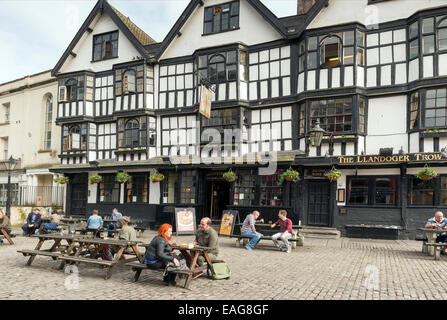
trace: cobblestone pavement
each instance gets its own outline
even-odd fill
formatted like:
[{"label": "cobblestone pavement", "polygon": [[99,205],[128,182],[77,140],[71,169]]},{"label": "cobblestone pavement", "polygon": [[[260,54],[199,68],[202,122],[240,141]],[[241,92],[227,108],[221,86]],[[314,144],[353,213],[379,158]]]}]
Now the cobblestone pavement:
[{"label": "cobblestone pavement", "polygon": [[[447,274],[447,257],[442,255],[440,261],[436,261],[432,258],[421,253],[421,242],[353,239],[344,238],[336,240],[327,240],[306,238],[304,247],[299,247],[289,254],[275,250],[272,244],[265,241],[256,250],[250,251],[235,246],[235,239],[220,238],[220,257],[226,260],[232,272],[231,279],[215,281],[202,277],[191,282],[190,290],[179,287],[166,287],[162,281],[161,273],[148,270],[143,272],[138,283],[131,282],[134,274],[127,266],[120,266],[114,272],[111,279],[104,280],[105,270],[81,263],[79,266],[78,289],[74,280],[75,275],[57,269],[59,263],[47,257],[37,256],[32,266],[26,266],[27,258],[16,251],[20,249],[34,249],[38,239],[19,236],[13,239],[16,244],[12,246],[8,244],[0,245],[0,300],[7,299],[131,299],[135,300],[174,299],[209,300],[233,299],[244,300],[295,299],[341,299],[372,300],[421,299],[447,299],[447,278],[443,275]],[[173,237],[177,243],[192,241],[192,236]],[[156,233],[152,231],[146,231],[143,241],[147,243]]]}]

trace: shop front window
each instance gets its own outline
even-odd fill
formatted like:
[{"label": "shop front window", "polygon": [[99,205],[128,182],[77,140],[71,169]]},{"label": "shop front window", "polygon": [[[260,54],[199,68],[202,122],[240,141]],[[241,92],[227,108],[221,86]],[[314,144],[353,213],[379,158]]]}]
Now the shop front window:
[{"label": "shop front window", "polygon": [[375,203],[378,204],[396,204],[396,179],[388,178],[377,178],[375,182]]},{"label": "shop front window", "polygon": [[398,177],[379,177],[371,176],[369,177],[348,177],[348,199],[346,203],[356,205],[397,205],[398,199],[397,195],[398,183]]},{"label": "shop front window", "polygon": [[238,179],[234,184],[234,205],[245,206],[251,206],[254,204],[255,196],[255,178],[253,170],[242,170],[237,172]]},{"label": "shop front window", "polygon": [[130,182],[126,183],[126,203],[148,203],[148,175],[146,174],[131,174],[131,178]]},{"label": "shop front window", "polygon": [[348,191],[348,203],[351,204],[367,204],[368,202],[368,189],[369,183],[368,178],[352,178],[349,180]]},{"label": "shop front window", "polygon": [[181,182],[180,199],[180,203],[185,204],[195,204],[196,202],[196,171],[190,170],[188,171],[183,171],[182,173]]},{"label": "shop front window", "polygon": [[116,180],[116,175],[114,174],[103,174],[102,176],[102,180],[99,184],[99,203],[119,203],[119,197],[120,185]]},{"label": "shop front window", "polygon": [[169,172],[165,174],[165,179],[163,182],[163,184],[162,203],[176,203],[177,195],[178,175],[176,172]]},{"label": "shop front window", "polygon": [[260,200],[262,206],[283,206],[283,200],[282,200],[284,188],[283,185],[278,186],[278,181],[282,172],[278,172],[273,175],[269,175],[261,176],[261,181]]},{"label": "shop front window", "polygon": [[435,181],[435,180],[424,181],[412,176],[410,183],[410,204],[415,205],[430,205],[430,206],[434,205]]}]

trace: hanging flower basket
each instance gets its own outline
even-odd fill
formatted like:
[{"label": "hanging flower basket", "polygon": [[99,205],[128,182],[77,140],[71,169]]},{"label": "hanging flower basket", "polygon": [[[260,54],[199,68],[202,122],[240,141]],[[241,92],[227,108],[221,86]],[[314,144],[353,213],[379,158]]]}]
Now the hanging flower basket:
[{"label": "hanging flower basket", "polygon": [[116,178],[116,180],[120,183],[125,183],[129,181],[131,177],[129,174],[122,172],[118,172]]},{"label": "hanging flower basket", "polygon": [[332,182],[338,180],[338,179],[341,175],[341,171],[339,170],[333,169],[323,174]]},{"label": "hanging flower basket", "polygon": [[90,184],[100,183],[102,180],[102,176],[96,175],[92,175],[94,176],[90,176],[89,179]]},{"label": "hanging flower basket", "polygon": [[280,179],[277,184],[280,185],[282,185],[284,181],[294,182],[294,183],[298,181],[299,176],[299,172],[290,168],[289,169],[285,171],[281,174]]},{"label": "hanging flower basket", "polygon": [[59,184],[65,184],[69,182],[69,178],[67,177],[59,177],[54,180],[54,181]]},{"label": "hanging flower basket", "polygon": [[415,174],[415,178],[416,177],[421,180],[426,181],[428,181],[438,176],[437,172],[434,170],[428,167],[423,167],[425,168],[421,170]]},{"label": "hanging flower basket", "polygon": [[230,169],[230,170],[222,175],[223,178],[228,182],[233,182],[237,180],[237,177],[235,173]]},{"label": "hanging flower basket", "polygon": [[150,177],[151,181],[154,182],[160,182],[164,180],[165,178],[166,177],[162,174],[160,173],[156,173]]}]

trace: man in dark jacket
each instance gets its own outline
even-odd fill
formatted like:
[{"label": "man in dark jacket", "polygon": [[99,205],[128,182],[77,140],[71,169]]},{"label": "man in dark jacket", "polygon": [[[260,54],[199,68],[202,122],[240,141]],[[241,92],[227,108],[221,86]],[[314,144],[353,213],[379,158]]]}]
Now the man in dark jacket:
[{"label": "man in dark jacket", "polygon": [[32,213],[29,213],[27,218],[26,225],[25,223],[22,227],[25,236],[30,236],[34,234],[35,230],[39,229],[39,228],[41,224],[41,218],[40,211],[38,208],[34,208]]}]

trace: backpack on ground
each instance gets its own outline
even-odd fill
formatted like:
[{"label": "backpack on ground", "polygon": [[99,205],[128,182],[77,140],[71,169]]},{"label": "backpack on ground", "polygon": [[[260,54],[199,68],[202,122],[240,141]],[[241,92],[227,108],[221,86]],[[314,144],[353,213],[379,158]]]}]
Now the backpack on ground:
[{"label": "backpack on ground", "polygon": [[209,275],[213,280],[228,279],[229,279],[231,275],[231,271],[226,263],[227,262],[215,262],[217,263],[212,263],[209,267]]}]

